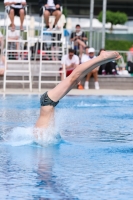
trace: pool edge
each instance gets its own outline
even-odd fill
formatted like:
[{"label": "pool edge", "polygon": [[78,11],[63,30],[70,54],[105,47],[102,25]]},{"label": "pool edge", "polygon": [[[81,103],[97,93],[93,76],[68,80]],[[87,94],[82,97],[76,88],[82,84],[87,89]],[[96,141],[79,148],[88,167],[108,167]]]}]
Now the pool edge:
[{"label": "pool edge", "polygon": [[[68,94],[69,95],[91,95],[89,96],[93,95],[97,96],[101,95],[103,96],[108,95],[125,96],[133,96],[133,90],[121,90],[107,89],[103,89],[97,90],[93,89],[85,90],[72,89]],[[38,90],[39,89],[34,89],[31,91],[28,90],[30,89],[19,90],[21,89],[7,89],[4,93],[2,88],[0,91],[0,94],[18,94],[22,95],[25,94],[30,95],[28,94],[33,95],[31,94],[36,95],[41,94],[49,90],[50,89],[42,89],[40,93]]]}]

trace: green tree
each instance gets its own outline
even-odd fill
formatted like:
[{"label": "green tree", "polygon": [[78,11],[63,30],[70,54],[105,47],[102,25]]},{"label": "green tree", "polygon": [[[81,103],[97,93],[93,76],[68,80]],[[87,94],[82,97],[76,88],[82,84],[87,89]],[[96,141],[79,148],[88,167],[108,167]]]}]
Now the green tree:
[{"label": "green tree", "polygon": [[67,19],[68,13],[67,8],[64,7],[63,9],[63,13]]},{"label": "green tree", "polygon": [[[124,24],[127,20],[128,19],[126,13],[121,12],[117,11],[118,12],[113,12],[108,10],[106,13],[106,23],[110,23],[109,22],[111,23],[111,29],[110,27],[111,32],[113,29],[113,25],[120,24]],[[101,23],[102,21],[102,12],[100,12],[98,16],[98,19]]]}]

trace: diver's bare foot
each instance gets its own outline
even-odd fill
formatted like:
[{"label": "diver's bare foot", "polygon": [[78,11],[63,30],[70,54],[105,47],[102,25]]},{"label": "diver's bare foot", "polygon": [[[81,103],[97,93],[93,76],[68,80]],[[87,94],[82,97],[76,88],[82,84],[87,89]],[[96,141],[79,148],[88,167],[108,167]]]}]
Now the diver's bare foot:
[{"label": "diver's bare foot", "polygon": [[114,51],[109,52],[103,51],[102,51],[100,55],[100,57],[101,55],[103,60],[108,60],[106,61],[110,60],[108,61],[113,60],[117,60],[121,58],[121,57],[118,52]]}]

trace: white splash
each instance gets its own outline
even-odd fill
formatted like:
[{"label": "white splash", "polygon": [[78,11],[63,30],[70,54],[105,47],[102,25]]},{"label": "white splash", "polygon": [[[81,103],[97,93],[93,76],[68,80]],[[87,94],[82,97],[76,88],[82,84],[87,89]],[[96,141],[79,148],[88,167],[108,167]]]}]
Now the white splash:
[{"label": "white splash", "polygon": [[102,104],[91,104],[82,102],[78,104],[77,107],[102,107],[106,105]]},{"label": "white splash", "polygon": [[61,141],[61,137],[58,131],[55,127],[51,126],[50,126],[47,128],[40,129],[36,128],[33,129],[34,141],[35,142],[40,145],[42,146],[46,146],[50,144],[56,144],[60,142]]},{"label": "white splash", "polygon": [[61,137],[57,130],[55,128],[51,127],[43,129],[37,129],[30,127],[27,128],[23,127],[16,127],[11,131],[7,133],[7,134],[3,136],[4,141],[8,144],[14,146],[19,146],[31,144],[35,142],[36,143],[42,146],[46,146],[50,144],[54,145],[55,144],[59,143],[61,141]]}]

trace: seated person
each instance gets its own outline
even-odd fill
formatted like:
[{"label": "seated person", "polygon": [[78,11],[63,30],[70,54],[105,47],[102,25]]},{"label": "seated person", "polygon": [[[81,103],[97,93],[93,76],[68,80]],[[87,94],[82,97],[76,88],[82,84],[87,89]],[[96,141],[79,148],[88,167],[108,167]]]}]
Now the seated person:
[{"label": "seated person", "polygon": [[0,50],[0,75],[3,75],[5,70],[5,58],[2,54],[1,48]]},{"label": "seated person", "polygon": [[[114,61],[110,61],[112,62],[109,62],[100,66],[98,72],[98,74],[102,75],[111,74],[116,75],[117,74],[117,70],[116,69],[117,63]],[[99,56],[101,52],[106,50],[104,49],[100,49],[100,50],[98,54]]]},{"label": "seated person", "polygon": [[[64,55],[62,58],[62,66],[63,68],[63,65],[65,65],[66,73],[66,77],[70,75],[73,71],[79,64],[79,60],[78,56],[74,54],[74,50],[73,49],[69,49],[69,53],[68,55]],[[82,83],[78,83],[78,89],[83,89],[82,85],[80,84]],[[61,80],[64,80],[64,77],[62,72],[61,75]],[[61,71],[64,69],[62,68],[60,68],[60,72]]]},{"label": "seated person", "polygon": [[[98,76],[98,67],[96,68],[89,73],[87,74],[86,79],[84,86],[84,89],[89,89],[89,81],[92,75],[93,75],[95,82],[95,89],[99,89]],[[83,63],[93,59],[96,58],[95,53],[95,49],[93,48],[86,48],[86,55],[83,55],[81,58],[81,63]]]},{"label": "seated person", "polygon": [[[50,30],[49,25],[49,19],[50,15],[54,16],[55,17],[55,21],[53,26],[53,30],[56,30],[57,26],[57,23],[61,16],[61,8],[60,10],[61,5],[61,1],[59,0],[39,0],[39,4],[41,7],[41,13],[40,13],[41,15],[44,14],[45,23],[46,23],[46,27],[49,31]],[[43,12],[43,8],[42,8],[44,5],[45,9],[44,13]]]},{"label": "seated person", "polygon": [[88,40],[84,32],[80,30],[82,29],[81,28],[80,25],[76,25],[76,31],[71,34],[70,40],[73,42],[74,42],[74,50],[76,51],[78,48],[80,53],[79,55],[81,59],[81,57],[83,52],[83,50],[86,46],[86,41]]},{"label": "seated person", "polygon": [[[19,50],[19,42],[18,41],[20,37],[19,33],[16,29],[15,31],[8,30],[8,40],[12,40],[16,40],[16,43],[15,41],[14,43],[14,41],[13,42],[9,41],[8,44],[8,50]],[[17,60],[19,56],[18,54],[17,56],[17,52],[9,52],[9,57],[12,58],[10,57],[14,58],[14,56]]]},{"label": "seated person", "polygon": [[16,30],[15,29],[14,18],[14,16],[20,16],[20,30],[23,31],[23,23],[25,14],[25,10],[24,7],[26,4],[26,0],[17,0],[13,1],[9,0],[4,0],[4,4],[5,6],[9,6],[9,10],[7,10],[7,11],[9,15],[9,19],[10,17],[11,22],[10,26],[12,31]]},{"label": "seated person", "polygon": [[4,39],[2,33],[0,31],[0,49],[3,50],[4,44]]}]

